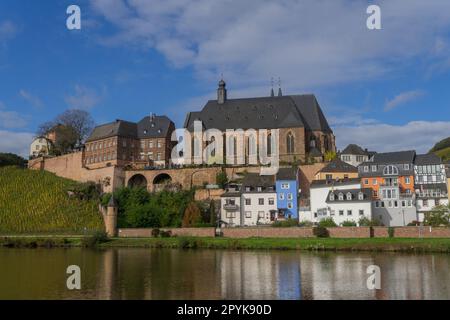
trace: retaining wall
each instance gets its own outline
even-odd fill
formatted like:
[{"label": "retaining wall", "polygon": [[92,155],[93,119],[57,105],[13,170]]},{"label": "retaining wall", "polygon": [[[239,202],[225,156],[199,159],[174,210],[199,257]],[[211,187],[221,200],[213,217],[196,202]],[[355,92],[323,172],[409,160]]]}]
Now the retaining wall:
[{"label": "retaining wall", "polygon": [[[170,231],[173,236],[179,236],[202,237],[215,237],[215,228],[161,228],[160,231]],[[152,228],[127,228],[123,229],[118,229],[118,237],[152,237]]]}]

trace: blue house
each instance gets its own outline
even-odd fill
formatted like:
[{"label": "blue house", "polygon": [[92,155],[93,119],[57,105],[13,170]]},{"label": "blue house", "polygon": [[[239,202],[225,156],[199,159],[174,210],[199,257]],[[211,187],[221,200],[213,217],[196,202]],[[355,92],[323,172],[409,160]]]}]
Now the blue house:
[{"label": "blue house", "polygon": [[298,219],[298,192],[299,188],[298,173],[298,168],[280,168],[276,176],[277,207],[278,209],[278,219],[286,219],[290,218],[294,219]]}]

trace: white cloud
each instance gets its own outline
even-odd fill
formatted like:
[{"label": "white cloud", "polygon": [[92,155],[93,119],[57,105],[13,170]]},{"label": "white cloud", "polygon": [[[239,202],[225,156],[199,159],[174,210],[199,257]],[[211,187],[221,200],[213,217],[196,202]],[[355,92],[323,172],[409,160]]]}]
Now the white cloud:
[{"label": "white cloud", "polygon": [[29,151],[30,145],[34,136],[32,133],[24,132],[15,132],[0,130],[0,152],[9,153],[14,153],[19,155],[23,157],[29,157]]},{"label": "white cloud", "polygon": [[399,94],[392,99],[386,102],[384,110],[389,111],[403,104],[416,100],[421,97],[425,94],[425,92],[421,90],[415,90],[411,91],[403,92]]},{"label": "white cloud", "polygon": [[22,88],[19,92],[19,94],[20,96],[34,107],[37,108],[39,108],[43,106],[43,104],[39,97],[33,95],[29,92],[23,89]]},{"label": "white cloud", "polygon": [[0,128],[21,128],[26,126],[28,122],[25,116],[24,116],[17,112],[7,110],[5,105],[0,101]]},{"label": "white cloud", "polygon": [[80,85],[75,85],[74,89],[74,93],[65,97],[65,101],[70,108],[75,109],[83,109],[85,110],[90,109],[97,105],[104,97],[106,90],[104,87],[101,93],[99,93],[96,90]]},{"label": "white cloud", "polygon": [[117,33],[103,37],[101,42],[111,45],[136,45],[157,50],[175,67],[192,66],[200,78],[209,81],[217,79],[222,71],[226,79],[240,87],[249,86],[255,87],[267,82],[271,76],[281,76],[286,89],[310,88],[315,86],[371,79],[409,65],[414,58],[421,56],[426,63],[435,64],[445,59],[447,30],[450,26],[450,1],[444,0],[423,1],[411,0],[406,3],[400,0],[380,1],[383,29],[374,31],[366,29],[367,9],[367,0],[305,1],[236,0],[224,1],[196,0],[92,0],[93,10],[117,28]]},{"label": "white cloud", "polygon": [[351,143],[355,143],[365,148],[379,152],[386,152],[408,150],[415,150],[420,153],[426,153],[433,147],[435,143],[450,136],[450,122],[438,121],[415,121],[402,125],[391,125],[382,123],[354,126],[346,126],[333,128],[336,136],[337,148],[341,150]]}]

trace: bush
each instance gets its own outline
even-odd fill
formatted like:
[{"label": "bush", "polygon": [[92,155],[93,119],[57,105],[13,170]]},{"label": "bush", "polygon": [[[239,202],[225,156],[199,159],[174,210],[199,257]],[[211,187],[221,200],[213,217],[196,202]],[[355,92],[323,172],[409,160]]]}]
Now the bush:
[{"label": "bush", "polygon": [[358,225],[362,227],[365,226],[367,227],[382,226],[382,223],[379,221],[375,219],[376,220],[371,220],[366,217],[361,217],[358,222]]},{"label": "bush", "polygon": [[450,215],[449,212],[449,208],[446,206],[440,205],[442,206],[437,206],[434,208],[429,212],[425,214],[424,225],[437,227],[438,226],[448,226],[449,224]]},{"label": "bush", "polygon": [[288,220],[277,221],[272,224],[272,227],[295,227],[299,226],[298,220],[294,219],[286,219]]},{"label": "bush", "polygon": [[394,237],[395,229],[393,227],[389,227],[388,230],[388,232],[389,238],[393,238]]},{"label": "bush", "polygon": [[183,249],[194,249],[198,247],[198,243],[196,239],[182,237],[178,239],[178,246]]},{"label": "bush", "polygon": [[329,217],[329,218],[322,219],[318,224],[319,226],[327,228],[325,227],[335,227],[337,226],[333,219],[334,218]]},{"label": "bush", "polygon": [[151,233],[153,238],[154,236],[155,238],[159,237],[160,233],[160,229],[156,228],[154,228]]},{"label": "bush", "polygon": [[219,185],[220,188],[224,189],[226,185],[228,182],[228,178],[225,172],[224,171],[220,171],[222,172],[217,173],[216,178],[216,184]]},{"label": "bush", "polygon": [[325,228],[327,227],[320,226],[318,226],[313,228],[313,233],[316,237],[320,238],[324,238],[329,237],[329,231]]},{"label": "bush", "polygon": [[299,223],[299,227],[312,227],[313,225],[314,224],[310,221],[303,221]]},{"label": "bush", "polygon": [[344,227],[355,227],[357,226],[356,222],[349,220],[347,220],[341,223],[343,224],[340,224]]},{"label": "bush", "polygon": [[163,238],[168,238],[172,236],[172,232],[169,230],[165,231],[161,231],[160,233],[160,236]]},{"label": "bush", "polygon": [[93,234],[89,236],[83,238],[81,243],[83,247],[94,247],[100,244],[108,241],[108,238],[106,232],[102,231],[98,231]]}]

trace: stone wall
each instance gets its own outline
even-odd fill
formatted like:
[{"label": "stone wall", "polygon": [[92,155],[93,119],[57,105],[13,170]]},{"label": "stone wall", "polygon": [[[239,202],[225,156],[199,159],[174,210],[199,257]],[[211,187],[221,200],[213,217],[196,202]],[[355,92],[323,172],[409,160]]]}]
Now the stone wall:
[{"label": "stone wall", "polygon": [[[215,228],[211,227],[212,228],[161,228],[160,231],[170,231],[173,236],[178,236],[201,237],[215,237]],[[118,237],[152,237],[152,228],[127,228],[123,229],[118,229]]]},{"label": "stone wall", "polygon": [[195,193],[194,197],[196,201],[215,200],[220,200],[221,196],[224,192],[224,190],[222,189],[197,189],[195,192]]},{"label": "stone wall", "polygon": [[246,238],[255,237],[278,238],[301,238],[314,237],[312,230],[312,228],[299,228],[295,227],[289,228],[260,227],[255,227],[251,228],[223,228],[222,233],[223,237],[234,238]]},{"label": "stone wall", "polygon": [[370,227],[336,227],[332,228],[327,228],[330,237],[333,238],[370,238],[371,234],[370,229]]},{"label": "stone wall", "polygon": [[372,227],[372,236],[375,238],[384,238],[389,237],[389,234],[388,229],[390,228],[384,227]]},{"label": "stone wall", "polygon": [[427,238],[450,238],[450,228],[446,227],[433,227],[425,226],[423,227],[399,227],[395,228],[394,233],[394,237],[399,238],[422,238],[420,237]]}]

